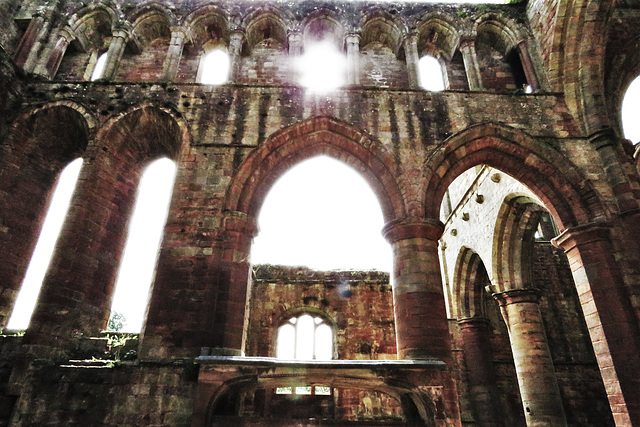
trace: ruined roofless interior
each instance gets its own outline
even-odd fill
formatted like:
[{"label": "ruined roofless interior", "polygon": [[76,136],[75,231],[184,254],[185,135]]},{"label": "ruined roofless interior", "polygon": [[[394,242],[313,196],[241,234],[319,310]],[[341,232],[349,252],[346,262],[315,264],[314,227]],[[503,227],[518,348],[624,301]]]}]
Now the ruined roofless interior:
[{"label": "ruined roofless interior", "polygon": [[[526,0],[503,4],[430,3],[409,1],[233,0],[2,0],[0,8],[0,426],[380,426],[640,426],[640,178],[635,146],[623,127],[621,112],[625,92],[640,73],[640,2],[636,0]],[[250,263],[258,216],[275,183],[302,161],[329,156],[362,176],[377,198],[385,222],[380,231],[392,249],[392,271],[329,270]],[[139,184],[158,158],[175,165],[175,178],[154,272],[140,334],[105,333]],[[53,194],[63,170],[78,158],[79,177],[27,328],[11,328],[9,322]],[[313,56],[317,45],[332,50],[335,60],[316,61],[320,77],[307,78],[299,58]],[[312,83],[331,72],[342,80],[330,88],[314,89]],[[355,203],[334,206],[344,212],[358,208]],[[436,73],[424,74],[429,60]]]}]

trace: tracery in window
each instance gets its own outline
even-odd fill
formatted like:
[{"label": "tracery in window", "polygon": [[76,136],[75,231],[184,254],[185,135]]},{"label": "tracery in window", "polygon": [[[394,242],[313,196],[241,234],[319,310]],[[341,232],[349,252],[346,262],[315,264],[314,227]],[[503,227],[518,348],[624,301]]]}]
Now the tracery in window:
[{"label": "tracery in window", "polygon": [[281,359],[310,360],[331,360],[333,357],[333,331],[327,320],[319,316],[313,316],[310,314],[306,313],[296,317],[290,318],[279,327],[277,337],[277,357]]},{"label": "tracery in window", "polygon": [[35,248],[7,326],[11,330],[23,330],[27,328],[36,303],[45,274],[51,259],[57,238],[60,233],[83,162],[80,157],[67,165],[60,175]]},{"label": "tracery in window", "polygon": [[199,82],[204,84],[217,85],[225,83],[228,79],[230,63],[228,54],[223,49],[213,49],[206,54],[201,63],[201,68],[199,71]]},{"label": "tracery in window", "polygon": [[628,88],[623,99],[622,106],[622,125],[625,138],[631,140],[633,144],[638,144],[640,141],[640,89],[640,75],[634,79]]},{"label": "tracery in window", "polygon": [[124,318],[122,331],[136,333],[141,330],[147,303],[149,290],[154,274],[158,250],[160,245],[167,216],[172,191],[176,168],[175,163],[167,158],[163,158],[154,162],[146,168],[140,181],[133,215],[130,222],[128,235],[117,278],[111,312],[113,316],[117,313]]},{"label": "tracery in window", "polygon": [[103,76],[105,67],[106,66],[107,56],[107,52],[103,52],[98,58],[95,64],[90,80],[93,81],[99,79]]},{"label": "tracery in window", "polygon": [[441,91],[445,89],[445,85],[442,67],[439,61],[434,56],[426,55],[419,60],[420,81],[423,88],[430,91]]}]

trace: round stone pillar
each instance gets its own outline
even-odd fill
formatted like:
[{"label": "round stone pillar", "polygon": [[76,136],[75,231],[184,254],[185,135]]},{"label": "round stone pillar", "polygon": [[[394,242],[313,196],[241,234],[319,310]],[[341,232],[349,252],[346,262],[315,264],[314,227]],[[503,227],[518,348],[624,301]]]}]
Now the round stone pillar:
[{"label": "round stone pillar", "polygon": [[122,28],[117,30],[113,31],[111,43],[108,50],[107,57],[103,73],[101,78],[108,80],[112,80],[114,78],[117,66],[124,52],[126,45],[130,37],[130,33]]},{"label": "round stone pillar", "polygon": [[410,88],[417,89],[421,86],[419,70],[419,55],[417,47],[417,35],[410,35],[404,39],[404,44],[406,64]]},{"label": "round stone pillar", "polygon": [[475,38],[469,37],[464,37],[460,39],[459,49],[462,55],[466,74],[470,90],[480,90],[483,88],[481,74],[475,48]]},{"label": "round stone pillar", "polygon": [[166,58],[163,65],[163,80],[169,82],[174,81],[177,75],[179,65],[185,43],[188,38],[188,34],[187,29],[180,27],[172,27],[171,32],[171,38]]},{"label": "round stone pillar", "polygon": [[244,42],[245,36],[243,31],[239,30],[235,30],[230,33],[229,52],[229,58],[230,62],[229,67],[229,75],[228,80],[231,82],[235,82],[237,81],[240,65],[240,60],[242,48]]},{"label": "round stone pillar", "polygon": [[393,269],[392,280],[398,354],[399,359],[435,358],[446,361],[452,360],[449,334],[438,254],[438,241],[444,228],[440,221],[417,218],[411,218],[403,220],[392,221],[384,227],[383,234],[393,247]]},{"label": "round stone pillar", "polygon": [[475,420],[478,425],[489,427],[503,425],[498,415],[496,404],[498,400],[497,387],[495,378],[491,345],[490,340],[490,330],[491,326],[489,320],[485,318],[468,318],[457,320],[461,332],[468,376],[469,389]]},{"label": "round stone pillar", "polygon": [[359,60],[359,46],[360,36],[357,34],[349,34],[346,36],[347,58],[347,85],[356,85],[360,84],[360,80],[359,75],[360,71]]},{"label": "round stone pillar", "polygon": [[289,48],[288,52],[289,58],[290,76],[290,81],[295,84],[298,84],[299,76],[298,66],[297,63],[302,53],[302,44],[303,38],[301,33],[297,32],[290,32],[288,35],[288,42]]},{"label": "round stone pillar", "polygon": [[502,314],[508,329],[525,417],[528,426],[563,426],[567,425],[560,394],[539,308],[539,299],[537,291],[532,289],[516,289],[493,295],[500,304]]}]

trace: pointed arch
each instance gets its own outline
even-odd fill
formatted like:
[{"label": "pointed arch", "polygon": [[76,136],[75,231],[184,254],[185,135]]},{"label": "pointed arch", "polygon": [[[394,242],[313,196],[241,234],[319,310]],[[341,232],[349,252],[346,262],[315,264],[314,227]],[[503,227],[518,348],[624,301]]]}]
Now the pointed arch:
[{"label": "pointed arch", "polygon": [[388,12],[379,11],[368,16],[366,21],[363,23],[360,40],[360,48],[365,49],[370,43],[379,43],[389,48],[397,56],[402,46],[402,31],[393,18]]},{"label": "pointed arch", "polygon": [[484,297],[486,293],[484,287],[489,284],[488,279],[487,272],[483,262],[477,252],[470,248],[463,246],[460,250],[456,263],[454,279],[454,308],[455,314],[458,319],[464,319],[477,317],[481,318],[485,318],[484,307]]},{"label": "pointed arch", "polygon": [[225,208],[230,211],[239,211],[255,217],[268,191],[275,181],[294,164],[304,159],[321,154],[325,154],[349,164],[362,174],[372,187],[378,198],[386,221],[405,217],[405,206],[398,180],[398,170],[392,155],[377,141],[363,132],[345,123],[329,117],[319,117],[309,119],[281,130],[270,136],[264,144],[250,154],[241,164],[229,187],[226,197]]},{"label": "pointed arch", "polygon": [[459,20],[448,14],[440,12],[432,12],[423,16],[417,28],[418,34],[418,52],[420,56],[429,55],[436,57],[442,57],[448,60],[452,58],[459,43],[460,35],[458,30],[462,25]]},{"label": "pointed arch", "polygon": [[74,159],[84,156],[89,142],[93,119],[87,112],[77,105],[69,102],[60,102],[27,111],[17,119],[7,140],[0,147],[0,222],[7,232],[0,233],[0,275],[3,279],[0,285],[0,292],[3,296],[0,306],[0,329],[4,327],[22,282],[45,217],[52,194],[61,171]]},{"label": "pointed arch", "polygon": [[212,47],[219,46],[227,47],[229,43],[230,32],[228,15],[225,11],[216,6],[210,5],[198,9],[194,11],[185,18],[183,25],[191,31],[191,38],[196,46],[203,47],[208,44]]},{"label": "pointed arch", "polygon": [[255,46],[268,39],[275,41],[283,50],[287,45],[287,30],[292,19],[282,11],[270,5],[265,5],[253,10],[243,18],[243,26],[246,30],[247,46],[250,52]]},{"label": "pointed arch", "polygon": [[530,136],[524,132],[507,126],[493,123],[484,123],[470,127],[449,138],[430,156],[425,165],[428,183],[425,199],[426,215],[430,218],[437,218],[441,201],[447,188],[455,178],[470,167],[483,164],[502,170],[528,187],[543,202],[554,218],[560,229],[592,221],[602,221],[607,219],[607,213],[592,185],[577,168],[564,156],[548,145],[538,143]]},{"label": "pointed arch", "polygon": [[511,194],[506,197],[499,210],[494,230],[492,270],[496,293],[505,292],[510,290],[530,288],[532,284],[532,265],[534,236],[541,218],[547,210],[536,201],[525,195]]}]

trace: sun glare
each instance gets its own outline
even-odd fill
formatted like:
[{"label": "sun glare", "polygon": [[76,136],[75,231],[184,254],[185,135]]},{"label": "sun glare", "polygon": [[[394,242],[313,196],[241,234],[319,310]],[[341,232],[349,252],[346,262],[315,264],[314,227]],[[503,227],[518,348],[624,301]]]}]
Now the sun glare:
[{"label": "sun glare", "polygon": [[217,85],[225,83],[228,79],[229,67],[230,66],[228,54],[222,50],[218,49],[215,49],[207,53],[203,61],[200,82],[204,84]]},{"label": "sun glare", "polygon": [[630,85],[625,94],[622,105],[622,124],[625,138],[631,140],[634,144],[638,144],[640,141],[640,77],[637,77]]},{"label": "sun glare", "polygon": [[325,156],[321,156],[303,162],[294,167],[275,184],[267,196],[259,216],[260,233],[256,238],[252,247],[251,261],[255,264],[303,265],[316,269],[375,269],[390,272],[392,260],[390,247],[381,234],[384,222],[379,202],[369,185],[356,171],[340,162]]},{"label": "sun glare", "polygon": [[174,162],[165,158],[156,161],[147,167],[140,181],[136,203],[129,227],[129,232],[118,275],[112,306],[112,314],[116,312],[124,316],[126,321],[123,331],[135,333],[141,330],[145,314],[149,290],[154,274],[158,250],[162,239],[164,226],[166,220],[174,182],[176,167]]},{"label": "sun glare", "polygon": [[43,280],[52,256],[56,241],[61,230],[82,165],[82,159],[79,158],[67,165],[60,175],[56,188],[36,245],[6,329],[15,330],[23,330],[27,328],[34,309]]},{"label": "sun glare", "polygon": [[345,84],[346,61],[346,57],[336,49],[334,45],[328,42],[322,42],[310,46],[305,49],[305,53],[298,59],[297,65],[301,75],[300,80],[301,85],[313,92],[326,92],[340,87]]}]

